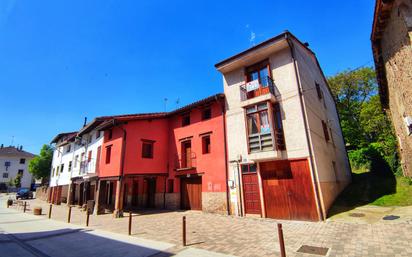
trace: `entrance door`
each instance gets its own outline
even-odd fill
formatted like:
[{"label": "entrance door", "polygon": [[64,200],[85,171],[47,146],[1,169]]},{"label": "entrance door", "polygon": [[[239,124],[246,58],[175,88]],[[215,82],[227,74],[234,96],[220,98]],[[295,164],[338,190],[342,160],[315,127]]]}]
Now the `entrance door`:
[{"label": "entrance door", "polygon": [[261,207],[260,196],[257,173],[247,173],[242,175],[243,185],[243,193],[244,199],[245,213],[248,214],[261,214]]},{"label": "entrance door", "polygon": [[148,178],[147,180],[146,178],[147,184],[147,200],[146,207],[150,208],[154,208],[155,206],[155,199],[156,183],[156,179],[154,178]]},{"label": "entrance door", "polygon": [[134,180],[133,179],[132,190],[132,206],[136,208],[138,207],[138,181]]},{"label": "entrance door", "polygon": [[123,207],[125,208],[129,208],[127,198],[128,200],[128,184],[124,183],[123,194]]},{"label": "entrance door", "polygon": [[200,177],[195,177],[193,178],[182,178],[181,181],[181,207],[182,209],[193,210],[202,210],[202,178]]},{"label": "entrance door", "polygon": [[79,192],[78,205],[82,206],[83,205],[84,189],[84,183],[81,183],[79,186]]},{"label": "entrance door", "polygon": [[313,189],[313,185],[308,165],[308,161],[306,160],[280,161],[261,163],[261,172],[266,214],[268,218],[282,219],[311,220],[319,220],[316,207]]}]

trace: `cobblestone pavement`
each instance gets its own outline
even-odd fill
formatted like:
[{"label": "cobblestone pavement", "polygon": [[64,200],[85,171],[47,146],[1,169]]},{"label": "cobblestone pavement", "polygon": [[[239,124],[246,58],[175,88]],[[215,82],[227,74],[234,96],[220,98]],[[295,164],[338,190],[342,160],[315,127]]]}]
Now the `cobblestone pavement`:
[{"label": "cobblestone pavement", "polygon": [[[187,242],[190,247],[239,256],[280,256],[276,225],[278,221],[283,224],[287,256],[316,256],[318,255],[298,253],[297,250],[303,245],[323,247],[329,248],[327,256],[412,256],[412,218],[397,220],[381,220],[372,224],[365,224],[341,220],[330,220],[322,222],[281,221],[257,218],[242,218],[190,211],[174,212],[147,212],[133,214],[132,231],[132,236],[172,243],[176,246],[168,251],[178,253],[185,248],[181,246],[182,238],[182,217],[186,215],[187,223]],[[90,228],[102,229],[118,233],[127,234],[128,230],[128,213],[122,218],[114,218],[111,214],[90,217]],[[68,209],[66,205],[53,205],[52,218],[63,221],[67,219]],[[85,225],[86,219],[86,214],[77,207],[73,207],[71,222],[75,224]],[[47,214],[49,204],[39,200],[29,200],[30,207],[43,206],[43,212]]]}]

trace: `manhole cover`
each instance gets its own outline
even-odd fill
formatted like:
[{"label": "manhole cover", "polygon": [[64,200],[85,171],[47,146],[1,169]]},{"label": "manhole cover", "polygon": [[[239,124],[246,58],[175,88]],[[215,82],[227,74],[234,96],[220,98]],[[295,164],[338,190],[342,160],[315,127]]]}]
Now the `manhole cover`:
[{"label": "manhole cover", "polygon": [[395,220],[400,218],[400,216],[392,215],[386,215],[388,216],[384,216],[383,219],[384,220]]},{"label": "manhole cover", "polygon": [[366,215],[362,213],[350,213],[349,216],[352,217],[363,217]]},{"label": "manhole cover", "polygon": [[297,252],[304,253],[319,255],[324,256],[328,253],[329,248],[319,247],[306,245],[302,245],[297,251]]}]

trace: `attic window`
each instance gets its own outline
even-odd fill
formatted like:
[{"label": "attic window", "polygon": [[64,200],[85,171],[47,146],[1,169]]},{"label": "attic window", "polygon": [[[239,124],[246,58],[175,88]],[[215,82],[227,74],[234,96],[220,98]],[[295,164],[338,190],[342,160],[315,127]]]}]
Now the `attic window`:
[{"label": "attic window", "polygon": [[209,107],[202,110],[202,120],[207,120],[211,118],[211,108]]}]

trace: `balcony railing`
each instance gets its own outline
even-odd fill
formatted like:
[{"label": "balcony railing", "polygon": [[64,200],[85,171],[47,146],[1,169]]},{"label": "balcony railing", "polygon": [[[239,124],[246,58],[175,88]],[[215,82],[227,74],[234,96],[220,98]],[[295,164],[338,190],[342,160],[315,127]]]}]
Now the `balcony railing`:
[{"label": "balcony railing", "polygon": [[240,95],[241,101],[243,101],[262,95],[271,93],[274,96],[278,95],[277,94],[277,90],[274,81],[268,76],[267,76],[260,81],[256,80],[242,84],[240,87]]},{"label": "balcony railing", "polygon": [[89,160],[84,160],[79,163],[80,168],[79,171],[80,174],[93,173],[95,172],[95,161],[93,160],[87,161]]},{"label": "balcony railing", "polygon": [[185,153],[178,155],[177,159],[176,160],[175,169],[177,170],[194,169],[196,166],[196,154],[193,152],[191,152],[187,154]]}]

